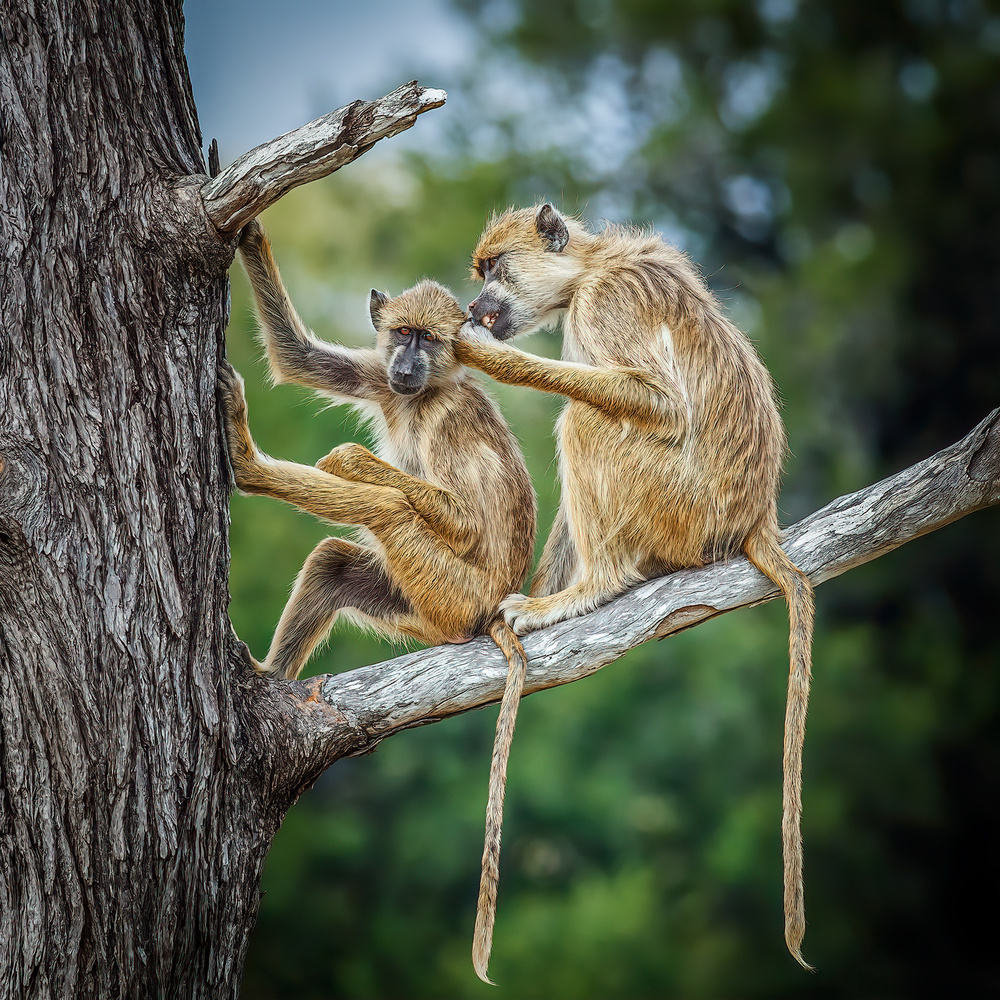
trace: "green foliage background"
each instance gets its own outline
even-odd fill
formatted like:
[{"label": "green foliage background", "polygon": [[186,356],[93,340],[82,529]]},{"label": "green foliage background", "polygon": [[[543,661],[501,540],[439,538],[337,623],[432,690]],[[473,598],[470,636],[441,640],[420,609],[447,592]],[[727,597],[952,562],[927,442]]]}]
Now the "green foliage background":
[{"label": "green foliage background", "polygon": [[[483,49],[476,78],[449,81],[448,136],[434,153],[368,160],[289,195],[264,216],[294,301],[322,337],[366,343],[368,287],[397,291],[428,274],[470,299],[467,257],[489,210],[548,198],[590,219],[647,221],[690,249],[770,367],[782,391],[792,450],[781,507],[788,522],[954,441],[997,404],[1000,186],[1000,16],[978,0],[886,2],[564,0],[541,4],[460,4],[479,25]],[[779,821],[781,728],[787,661],[785,608],[774,603],[639,649],[587,681],[530,697],[522,707],[509,778],[503,878],[492,971],[507,997],[877,997],[987,994],[999,982],[995,914],[975,901],[996,898],[998,773],[997,511],[964,520],[821,588],[805,778],[807,956],[821,971],[807,976],[786,955],[781,936]],[[396,736],[368,758],[338,762],[291,811],[272,848],[244,989],[245,997],[486,997],[468,962],[494,709]],[[255,655],[263,655],[297,567],[328,529],[272,501],[233,499],[232,621]],[[245,278],[235,274],[229,355],[247,378],[252,427],[265,451],[309,463],[359,433],[350,416],[291,386],[269,390],[253,343]],[[560,403],[525,389],[494,388],[524,447],[540,499],[543,541],[557,500],[551,428]],[[392,647],[343,627],[309,670],[337,671],[393,656]],[[525,348],[557,355],[558,337],[540,333]]]}]

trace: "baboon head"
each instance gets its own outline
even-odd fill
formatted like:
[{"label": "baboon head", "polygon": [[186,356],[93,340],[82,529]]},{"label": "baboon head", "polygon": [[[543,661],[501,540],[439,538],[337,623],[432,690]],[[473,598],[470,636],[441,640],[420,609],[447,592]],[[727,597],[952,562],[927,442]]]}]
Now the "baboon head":
[{"label": "baboon head", "polygon": [[483,279],[483,289],[469,307],[469,319],[489,330],[496,339],[503,340],[532,331],[553,321],[558,310],[567,306],[573,282],[579,272],[579,259],[570,240],[584,232],[577,222],[563,218],[549,203],[536,208],[505,211],[488,222],[475,248],[472,264],[473,279]]},{"label": "baboon head", "polygon": [[433,281],[424,280],[394,298],[372,288],[370,296],[370,315],[377,334],[377,343],[386,361],[389,387],[398,395],[416,395],[453,377],[460,366],[454,354],[453,343],[465,317],[457,298],[447,289]]}]

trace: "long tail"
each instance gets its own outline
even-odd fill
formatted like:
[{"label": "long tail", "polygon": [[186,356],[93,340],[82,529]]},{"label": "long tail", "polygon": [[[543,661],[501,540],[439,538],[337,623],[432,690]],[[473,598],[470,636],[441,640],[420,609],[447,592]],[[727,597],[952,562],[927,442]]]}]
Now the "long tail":
[{"label": "long tail", "polygon": [[499,862],[507,766],[520,699],[523,691],[528,658],[517,636],[502,619],[496,619],[489,628],[489,634],[508,660],[508,673],[498,718],[491,764],[480,887],[472,951],[472,959],[476,974],[484,982],[494,985],[486,973],[492,946],[499,878]]},{"label": "long tail", "polygon": [[784,863],[784,903],[786,944],[793,957],[807,970],[813,969],[803,958],[800,950],[805,931],[801,813],[802,757],[811,677],[811,652],[815,606],[813,590],[808,578],[794,565],[782,549],[774,532],[762,528],[747,540],[745,551],[750,562],[781,589],[788,605],[790,626],[789,642],[790,668],[786,707],[784,743],[782,840]]}]

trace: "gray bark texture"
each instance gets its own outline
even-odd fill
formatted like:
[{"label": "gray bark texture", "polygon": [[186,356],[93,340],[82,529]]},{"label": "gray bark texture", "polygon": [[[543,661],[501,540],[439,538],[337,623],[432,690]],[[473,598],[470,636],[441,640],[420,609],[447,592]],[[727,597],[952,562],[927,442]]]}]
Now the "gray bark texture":
[{"label": "gray bark texture", "polygon": [[[0,0],[0,743],[0,998],[235,997],[257,908],[260,872],[273,835],[290,803],[336,758],[364,752],[391,733],[497,700],[506,671],[488,641],[428,651],[334,677],[288,683],[259,680],[228,622],[228,502],[231,480],[220,430],[215,385],[228,311],[227,277],[239,226],[292,187],[330,172],[443,102],[444,93],[407,85],[377,102],[353,104],[255,150],[209,180],[184,58],[182,0]],[[995,412],[962,442],[891,480],[836,502],[788,531],[789,550],[818,582],[998,499],[1000,432]],[[636,644],[774,595],[769,584],[739,561],[650,582],[589,616],[528,638],[530,691],[586,676]]]},{"label": "gray bark texture", "polygon": [[203,208],[201,142],[184,58],[182,0],[1,0],[0,10],[0,632],[0,997],[225,997],[237,994],[264,857],[284,811],[310,776],[298,768],[299,740],[277,688],[256,679],[228,622],[228,498],[232,485],[219,434],[215,379],[228,315],[228,270],[235,242],[218,234]]},{"label": "gray bark texture", "polygon": [[235,233],[295,186],[324,177],[355,159],[380,139],[390,137],[412,126],[419,114],[444,104],[446,96],[443,91],[417,87],[415,80],[377,101],[357,101],[251,150],[204,185],[202,193],[206,210],[219,232]]}]

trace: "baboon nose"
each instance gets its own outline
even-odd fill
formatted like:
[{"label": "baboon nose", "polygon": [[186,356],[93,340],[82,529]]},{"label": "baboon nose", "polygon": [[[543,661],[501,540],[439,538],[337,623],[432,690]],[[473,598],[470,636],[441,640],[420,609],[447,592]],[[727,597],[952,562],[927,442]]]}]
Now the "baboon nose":
[{"label": "baboon nose", "polygon": [[470,316],[474,316],[474,312],[478,306],[478,299],[471,301],[468,307],[467,311]]}]

